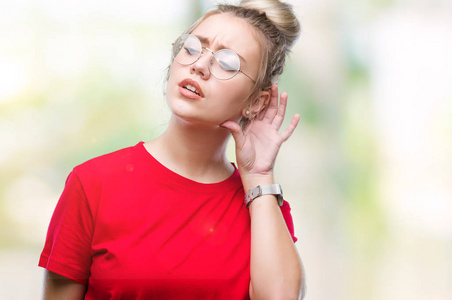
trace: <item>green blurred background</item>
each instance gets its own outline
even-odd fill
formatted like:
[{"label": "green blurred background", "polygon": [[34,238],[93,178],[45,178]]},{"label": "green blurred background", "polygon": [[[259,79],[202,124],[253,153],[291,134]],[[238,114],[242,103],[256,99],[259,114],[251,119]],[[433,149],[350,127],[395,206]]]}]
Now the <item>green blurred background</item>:
[{"label": "green blurred background", "polygon": [[[300,113],[303,118],[295,133],[280,151],[276,168],[277,180],[283,184],[286,197],[291,203],[299,249],[307,272],[308,299],[426,299],[441,300],[452,299],[452,5],[449,1],[344,0],[337,1],[291,0],[303,26],[302,36],[294,48],[280,82],[280,89],[289,93],[289,114]],[[172,41],[190,24],[214,5],[212,1],[78,0],[0,0],[0,299],[37,299],[41,293],[42,271],[37,265],[49,221],[68,174],[74,166],[96,156],[154,138],[165,129],[169,115],[163,94],[164,79]],[[230,159],[235,159],[230,146]]]}]

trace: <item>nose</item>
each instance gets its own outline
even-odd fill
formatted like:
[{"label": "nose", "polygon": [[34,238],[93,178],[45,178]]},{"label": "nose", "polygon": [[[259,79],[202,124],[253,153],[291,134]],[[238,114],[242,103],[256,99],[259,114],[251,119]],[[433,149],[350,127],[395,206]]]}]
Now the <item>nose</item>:
[{"label": "nose", "polygon": [[203,47],[202,53],[198,60],[192,65],[191,72],[195,74],[198,74],[202,79],[207,80],[210,76],[210,70],[209,66],[211,61],[212,58],[213,60],[212,54],[213,52],[209,49],[205,47]]}]

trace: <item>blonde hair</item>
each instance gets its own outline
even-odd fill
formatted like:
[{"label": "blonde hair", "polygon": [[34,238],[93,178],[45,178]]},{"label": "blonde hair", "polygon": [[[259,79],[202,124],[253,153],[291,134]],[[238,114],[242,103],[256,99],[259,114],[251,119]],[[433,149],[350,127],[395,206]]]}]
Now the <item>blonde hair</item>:
[{"label": "blonde hair", "polygon": [[[249,100],[257,96],[260,91],[270,89],[271,85],[278,82],[279,78],[283,71],[286,57],[290,52],[293,45],[298,38],[301,30],[300,24],[295,15],[291,5],[277,0],[242,0],[239,5],[220,4],[216,9],[209,12],[195,22],[185,33],[190,33],[204,20],[210,16],[222,13],[229,13],[245,20],[255,28],[260,38],[260,44],[262,51],[262,57],[257,77],[255,83],[248,99]],[[240,121],[240,124],[243,128],[249,120],[243,117]]]}]

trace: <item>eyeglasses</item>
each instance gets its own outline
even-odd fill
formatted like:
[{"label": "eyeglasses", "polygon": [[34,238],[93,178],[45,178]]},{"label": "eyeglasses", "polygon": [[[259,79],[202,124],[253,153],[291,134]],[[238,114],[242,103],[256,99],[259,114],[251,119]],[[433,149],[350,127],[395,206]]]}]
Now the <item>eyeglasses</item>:
[{"label": "eyeglasses", "polygon": [[211,55],[208,67],[212,75],[219,80],[227,80],[233,78],[236,74],[240,72],[250,79],[255,82],[251,77],[240,70],[240,59],[236,52],[229,49],[222,49],[215,52],[208,48],[202,46],[201,41],[196,36],[189,34],[183,34],[173,43],[172,54],[173,59],[178,63],[182,65],[190,65],[196,62],[204,54],[204,50],[210,51]]}]

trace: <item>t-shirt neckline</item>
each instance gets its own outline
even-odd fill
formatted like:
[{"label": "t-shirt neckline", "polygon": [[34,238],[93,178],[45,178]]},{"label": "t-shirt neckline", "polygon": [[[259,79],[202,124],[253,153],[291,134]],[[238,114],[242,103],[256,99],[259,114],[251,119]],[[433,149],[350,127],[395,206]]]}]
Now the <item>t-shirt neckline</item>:
[{"label": "t-shirt neckline", "polygon": [[137,155],[139,155],[142,160],[156,176],[162,179],[166,184],[186,190],[204,194],[216,194],[229,191],[232,189],[236,189],[242,185],[239,172],[235,165],[233,164],[235,170],[233,174],[224,180],[216,183],[201,183],[185,177],[169,169],[161,163],[148,152],[144,145],[144,141],[140,141],[134,148]]}]

